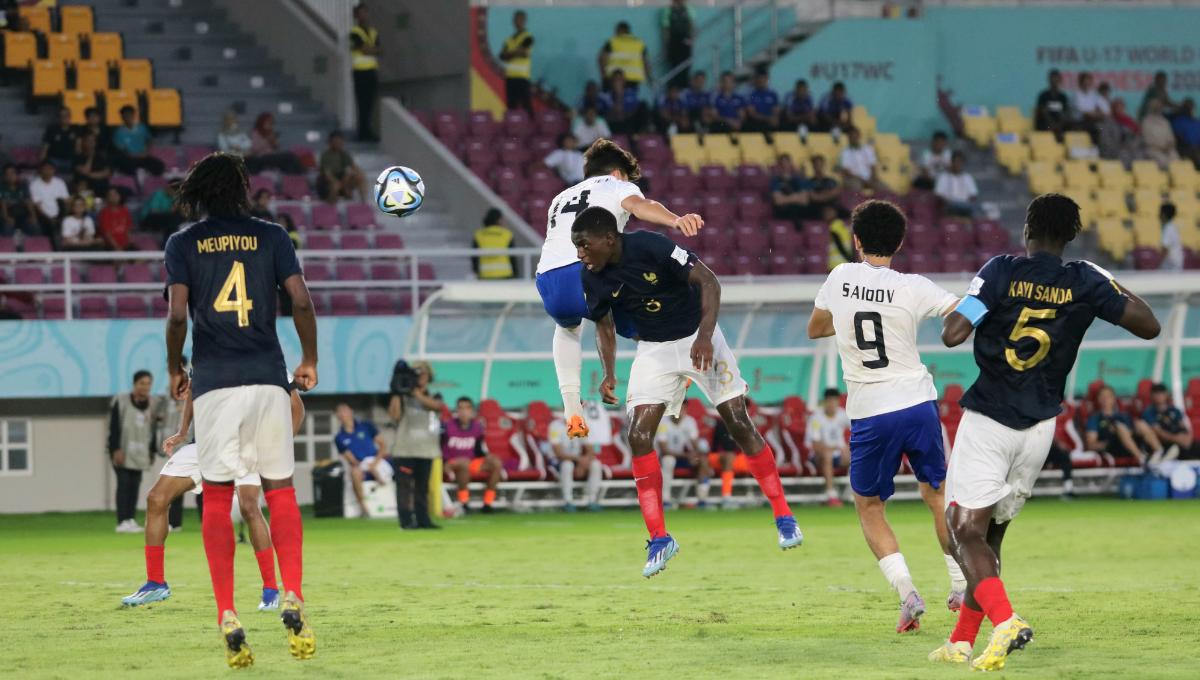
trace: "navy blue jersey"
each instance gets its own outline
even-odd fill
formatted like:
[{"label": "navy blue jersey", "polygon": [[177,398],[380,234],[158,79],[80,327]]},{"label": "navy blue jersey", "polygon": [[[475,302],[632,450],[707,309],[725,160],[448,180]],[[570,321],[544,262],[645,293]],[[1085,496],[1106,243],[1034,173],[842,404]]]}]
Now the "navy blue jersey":
[{"label": "navy blue jersey", "polygon": [[621,262],[608,264],[598,275],[582,267],[581,278],[590,316],[593,320],[602,318],[614,307],[621,309],[632,320],[641,341],[663,342],[689,337],[698,330],[701,313],[700,292],[688,284],[688,277],[697,260],[695,254],[679,246],[661,234],[645,231],[620,235],[622,246]]},{"label": "navy blue jersey", "polygon": [[196,376],[192,386],[193,399],[210,390],[245,385],[276,385],[286,389],[288,384],[286,367],[276,332],[277,291],[286,279],[301,272],[293,244],[286,231],[279,225],[250,217],[230,218],[210,217],[187,227],[169,238],[165,250],[167,285],[180,284],[188,286],[188,305],[193,324],[193,364]]},{"label": "navy blue jersey", "polygon": [[1117,325],[1128,300],[1105,274],[1083,261],[1063,262],[1059,257],[1041,252],[1030,257],[998,256],[990,260],[979,272],[957,310],[976,326],[973,352],[981,374],[962,399],[960,404],[1014,429],[1024,429],[1060,413],[1066,379],[1074,364],[1084,335],[1096,316]]}]

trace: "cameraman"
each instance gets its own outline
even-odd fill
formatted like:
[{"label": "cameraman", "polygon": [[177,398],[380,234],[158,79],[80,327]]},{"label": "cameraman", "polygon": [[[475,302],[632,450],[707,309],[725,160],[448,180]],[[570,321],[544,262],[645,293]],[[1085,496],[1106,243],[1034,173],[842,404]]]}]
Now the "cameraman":
[{"label": "cameraman", "polygon": [[409,366],[402,362],[397,365],[393,382],[393,393],[387,410],[391,421],[388,426],[389,455],[396,463],[395,477],[399,521],[402,529],[429,529],[440,528],[432,523],[428,510],[429,482],[433,461],[441,456],[440,436],[442,412],[445,406],[440,394],[429,395],[428,388],[434,377],[429,362],[417,361]]}]

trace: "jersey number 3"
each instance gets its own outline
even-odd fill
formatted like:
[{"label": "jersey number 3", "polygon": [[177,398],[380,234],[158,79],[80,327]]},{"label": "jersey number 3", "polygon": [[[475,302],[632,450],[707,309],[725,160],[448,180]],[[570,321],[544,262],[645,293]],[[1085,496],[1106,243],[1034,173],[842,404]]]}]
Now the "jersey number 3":
[{"label": "jersey number 3", "polygon": [[[870,369],[877,369],[887,367],[890,362],[887,356],[884,340],[881,314],[877,312],[870,312],[860,311],[854,315],[854,327],[857,346],[861,350],[875,350],[878,355],[877,359],[864,361],[863,366]],[[864,322],[872,322],[874,340],[868,341],[864,336]]]},{"label": "jersey number 3", "polygon": [[1031,319],[1055,319],[1057,309],[1034,309],[1026,307],[1021,310],[1018,320],[1008,339],[1015,344],[1024,338],[1030,338],[1037,342],[1038,346],[1035,352],[1027,359],[1019,358],[1015,348],[1005,348],[1005,357],[1008,364],[1014,369],[1022,372],[1034,367],[1044,359],[1050,350],[1051,346],[1051,338],[1045,330],[1027,325]]},{"label": "jersey number 3", "polygon": [[213,304],[214,310],[221,313],[228,312],[237,312],[237,323],[239,327],[246,327],[250,326],[249,313],[253,308],[253,301],[246,296],[246,282],[244,264],[239,261],[234,261],[232,268],[219,293]]}]

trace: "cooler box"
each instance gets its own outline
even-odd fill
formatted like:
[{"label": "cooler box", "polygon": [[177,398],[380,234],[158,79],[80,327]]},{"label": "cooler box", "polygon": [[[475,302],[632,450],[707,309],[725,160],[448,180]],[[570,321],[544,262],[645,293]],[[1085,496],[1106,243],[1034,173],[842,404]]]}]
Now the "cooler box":
[{"label": "cooler box", "polygon": [[343,492],[345,473],[340,461],[336,459],[331,459],[314,466],[312,473],[313,483],[314,517],[343,517]]},{"label": "cooler box", "polygon": [[1169,483],[1167,479],[1151,474],[1143,475],[1126,475],[1121,478],[1119,485],[1119,491],[1122,498],[1141,500],[1163,500],[1169,497]]}]

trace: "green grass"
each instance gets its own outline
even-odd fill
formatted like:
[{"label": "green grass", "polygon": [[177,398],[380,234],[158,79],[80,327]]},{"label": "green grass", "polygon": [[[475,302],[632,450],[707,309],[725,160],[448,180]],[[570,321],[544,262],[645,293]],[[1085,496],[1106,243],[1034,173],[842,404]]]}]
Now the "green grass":
[{"label": "green grass", "polygon": [[[769,510],[668,513],[668,525],[683,547],[664,575],[642,580],[644,529],[636,512],[478,516],[447,522],[444,532],[399,532],[390,521],[309,520],[306,526],[306,594],[318,640],[318,657],[306,663],[290,659],[277,617],[256,612],[259,579],[251,550],[239,546],[237,599],[258,661],[244,676],[435,678],[937,678],[970,675],[963,667],[935,667],[924,659],[954,625],[942,602],[948,586],[944,566],[923,505],[895,504],[890,514],[917,584],[931,607],[920,634],[895,635],[896,603],[861,537],[852,509],[802,508],[798,514],[807,542],[797,551],[778,551]],[[1004,575],[1016,609],[1036,628],[1035,643],[1009,661],[1008,678],[1197,677],[1196,634],[1200,621],[1200,502],[1137,503],[1107,500],[1031,502],[1008,534]],[[7,677],[217,677],[225,671],[195,512],[189,507],[185,532],[169,537],[166,567],[174,598],[140,610],[121,610],[117,603],[143,581],[142,538],[114,534],[109,513],[0,517],[1,673]]]}]

